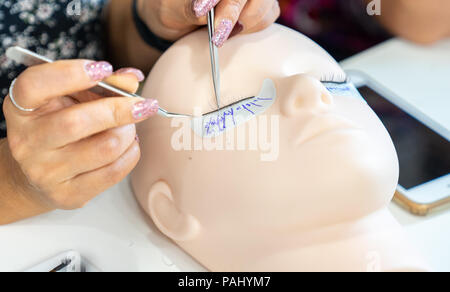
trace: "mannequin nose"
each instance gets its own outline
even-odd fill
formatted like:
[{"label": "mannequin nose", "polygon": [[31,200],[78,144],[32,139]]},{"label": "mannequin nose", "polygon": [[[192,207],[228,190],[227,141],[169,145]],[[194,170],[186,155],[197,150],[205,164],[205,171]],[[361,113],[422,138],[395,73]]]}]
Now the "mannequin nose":
[{"label": "mannequin nose", "polygon": [[334,101],[332,95],[320,81],[315,78],[305,74],[301,74],[287,78],[282,81],[282,85],[284,93],[281,97],[282,101],[282,109],[283,113],[289,116],[295,115],[305,111],[320,112],[329,111]]}]

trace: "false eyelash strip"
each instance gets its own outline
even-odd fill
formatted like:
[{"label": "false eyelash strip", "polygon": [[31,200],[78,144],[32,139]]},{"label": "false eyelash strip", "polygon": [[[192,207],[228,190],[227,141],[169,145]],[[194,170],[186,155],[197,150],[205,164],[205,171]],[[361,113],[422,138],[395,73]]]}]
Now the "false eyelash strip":
[{"label": "false eyelash strip", "polygon": [[320,80],[323,83],[331,83],[340,84],[349,83],[349,79],[345,73],[344,74],[336,73],[329,73],[331,74],[326,74],[321,77]]}]

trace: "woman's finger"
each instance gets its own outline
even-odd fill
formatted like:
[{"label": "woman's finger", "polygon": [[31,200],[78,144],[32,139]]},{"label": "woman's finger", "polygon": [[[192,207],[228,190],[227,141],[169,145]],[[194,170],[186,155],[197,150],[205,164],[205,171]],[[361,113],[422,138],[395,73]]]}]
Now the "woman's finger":
[{"label": "woman's finger", "polygon": [[278,1],[272,0],[249,0],[246,6],[242,12],[239,19],[239,23],[243,26],[243,33],[253,32],[255,27],[259,25],[267,16],[267,15],[273,13],[275,6],[279,6]]},{"label": "woman's finger", "polygon": [[[127,92],[134,93],[139,89],[139,83],[145,79],[144,74],[140,70],[128,68],[124,68],[115,72],[114,74],[104,80],[107,83],[118,88],[123,90]],[[108,92],[103,96],[116,96],[118,95],[112,92]]]},{"label": "woman's finger", "polygon": [[65,199],[65,203],[63,208],[68,209],[80,208],[99,194],[123,180],[136,166],[140,158],[140,149],[138,144],[135,140],[125,153],[112,163],[94,171],[82,174],[64,183],[60,187],[66,192],[78,195],[76,196],[72,196],[70,202]]},{"label": "woman's finger", "polygon": [[35,131],[30,131],[40,140],[39,144],[51,149],[62,147],[106,130],[130,124],[134,124],[142,121],[156,114],[159,110],[158,101],[151,99],[146,99],[118,97],[112,97],[97,100],[86,103],[77,104],[63,110],[40,117],[34,120],[33,126]]},{"label": "woman's finger", "polygon": [[[139,83],[145,80],[145,75],[141,70],[134,68],[123,68],[113,72],[115,73],[104,80],[104,81],[109,84],[125,91],[133,93],[137,91],[139,86]],[[108,96],[114,96],[114,92],[112,95],[108,93]]]},{"label": "woman's finger", "polygon": [[[137,69],[133,68],[124,68],[119,70],[118,70],[112,75],[104,79],[103,81],[108,84],[116,87],[127,92],[134,93],[138,90],[140,82],[145,79],[143,72]],[[96,87],[95,90],[89,90],[75,93],[70,95],[71,97],[80,102],[87,102],[95,100],[104,97],[119,96],[115,93],[100,87]]]},{"label": "woman's finger", "polygon": [[214,44],[218,47],[222,47],[223,45],[230,36],[235,26],[238,21],[241,13],[249,0],[222,0],[217,4],[215,12],[215,32],[213,38]]},{"label": "woman's finger", "polygon": [[58,150],[53,154],[56,160],[64,161],[65,168],[60,173],[60,181],[68,180],[74,177],[103,167],[112,163],[125,153],[130,146],[136,141],[136,130],[135,125],[128,125],[102,132],[91,137],[69,145]]},{"label": "woman's finger", "polygon": [[113,74],[113,68],[108,62],[93,62],[85,60],[66,60],[30,67],[25,70],[18,78],[13,90],[14,98],[19,105],[25,108],[38,108],[48,102],[49,100],[57,97],[69,95],[73,93],[85,90],[94,86],[100,81]]},{"label": "woman's finger", "polygon": [[[252,33],[260,31],[268,27],[274,23],[279,18],[281,10],[280,9],[279,2],[271,0],[268,2],[272,2],[269,10],[268,10],[262,15],[258,19],[257,17],[258,21],[252,24],[248,24],[247,27],[244,23],[244,28],[243,33]],[[240,21],[246,23],[246,19],[250,19],[249,16],[252,12],[244,10],[241,16]],[[268,0],[263,0],[266,1]]]}]

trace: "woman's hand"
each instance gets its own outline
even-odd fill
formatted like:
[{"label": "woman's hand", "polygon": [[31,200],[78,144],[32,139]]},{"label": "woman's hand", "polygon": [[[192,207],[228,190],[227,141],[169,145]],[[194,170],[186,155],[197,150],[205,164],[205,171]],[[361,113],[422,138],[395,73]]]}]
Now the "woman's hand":
[{"label": "woman's hand", "polygon": [[[30,67],[19,76],[13,90],[14,99],[23,108],[39,108],[34,113],[24,112],[15,107],[8,96],[4,103],[4,112],[7,123],[8,139],[2,146],[7,146],[7,151],[2,151],[2,159],[9,155],[8,168],[3,171],[9,174],[7,179],[13,187],[15,194],[6,199],[3,193],[1,197],[10,207],[6,210],[1,209],[0,222],[12,222],[35,214],[37,210],[70,209],[80,208],[94,197],[122,180],[136,165],[140,157],[140,152],[134,124],[148,118],[158,111],[157,101],[122,97],[100,98],[105,95],[112,96],[107,92],[103,92],[99,95],[86,91],[103,79],[125,90],[134,92],[144,75],[136,69],[122,69],[113,74],[112,66],[105,62],[91,62],[83,60],[70,60]],[[27,205],[32,205],[35,210],[24,211],[25,207],[14,201],[20,197],[28,199]],[[10,212],[9,217],[4,214]]]},{"label": "woman's hand", "polygon": [[206,14],[214,7],[216,8],[215,13],[215,24],[216,34],[214,37],[215,44],[219,47],[233,34],[242,33],[249,33],[263,30],[273,23],[279,17],[280,11],[278,0],[139,0],[139,9],[141,17],[145,20],[148,26],[154,33],[163,38],[170,40],[176,40],[188,33],[207,23]]}]

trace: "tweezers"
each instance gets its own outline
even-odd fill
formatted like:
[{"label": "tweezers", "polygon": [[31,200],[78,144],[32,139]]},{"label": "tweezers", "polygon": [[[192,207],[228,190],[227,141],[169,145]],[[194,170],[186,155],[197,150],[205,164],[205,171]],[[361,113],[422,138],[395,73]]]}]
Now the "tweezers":
[{"label": "tweezers", "polygon": [[[32,66],[47,63],[53,63],[53,60],[50,59],[18,46],[7,48],[6,55],[9,59],[13,60],[19,64],[27,66]],[[99,82],[97,86],[89,90],[95,92],[95,89],[99,87],[105,89],[109,91],[117,94],[121,96],[133,98],[138,98],[145,99],[137,94],[127,92],[108,84],[104,82]],[[158,115],[168,118],[179,118],[181,117],[190,118],[193,116],[184,114],[172,113],[160,107],[158,111]]]},{"label": "tweezers", "polygon": [[208,22],[209,43],[210,49],[211,64],[212,70],[212,76],[214,88],[215,95],[217,104],[217,108],[220,109],[220,68],[218,50],[217,46],[213,43],[213,38],[215,31],[214,27],[215,17],[215,13],[214,8],[209,11],[207,18]]}]

